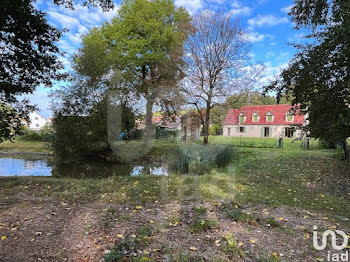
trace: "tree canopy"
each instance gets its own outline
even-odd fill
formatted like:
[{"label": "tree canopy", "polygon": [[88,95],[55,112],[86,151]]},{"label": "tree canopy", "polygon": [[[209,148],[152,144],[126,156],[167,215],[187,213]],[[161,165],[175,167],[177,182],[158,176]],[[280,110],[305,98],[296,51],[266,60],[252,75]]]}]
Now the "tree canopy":
[{"label": "tree canopy", "polygon": [[[131,87],[134,93],[142,96],[147,100],[146,111],[146,127],[151,126],[152,110],[157,99],[167,102],[171,102],[169,95],[175,92],[177,83],[183,76],[183,43],[186,38],[189,28],[190,16],[184,8],[176,8],[172,0],[124,0],[118,14],[110,23],[105,24],[100,28],[92,29],[84,38],[82,47],[75,60],[77,65],[76,69],[81,74],[87,76],[89,80],[99,82],[103,79],[106,84],[115,71],[119,71],[124,82],[123,88]],[[90,56],[92,48],[101,54],[96,60],[90,59],[96,55]]]},{"label": "tree canopy", "polygon": [[302,112],[307,113],[308,117],[308,123],[306,127],[312,137],[319,138],[334,144],[335,141],[341,141],[345,142],[350,135],[350,39],[349,30],[350,32],[350,3],[346,0],[295,0],[295,1],[290,13],[292,20],[296,25],[295,29],[299,30],[305,28],[310,32],[307,38],[313,40],[301,45],[296,45],[298,51],[288,68],[282,71],[280,77],[271,83],[265,90],[277,90],[280,97],[283,94],[291,94],[293,98],[293,104],[299,106]]},{"label": "tree canopy", "polygon": [[[18,101],[18,95],[33,93],[39,85],[51,87],[54,80],[62,79],[64,75],[61,70],[63,67],[58,57],[61,53],[57,46],[57,44],[63,32],[48,24],[44,12],[36,9],[33,5],[33,0],[4,0],[0,2],[0,109],[1,139],[10,139],[16,134],[21,133],[21,120],[25,118],[28,122],[28,112],[34,109],[27,100]],[[105,12],[114,6],[112,0],[88,0],[82,3],[88,6],[100,6]],[[54,4],[61,5],[74,9],[75,0],[54,0]],[[13,123],[19,123],[19,125],[14,126]],[[11,115],[12,121],[7,118]]]}]

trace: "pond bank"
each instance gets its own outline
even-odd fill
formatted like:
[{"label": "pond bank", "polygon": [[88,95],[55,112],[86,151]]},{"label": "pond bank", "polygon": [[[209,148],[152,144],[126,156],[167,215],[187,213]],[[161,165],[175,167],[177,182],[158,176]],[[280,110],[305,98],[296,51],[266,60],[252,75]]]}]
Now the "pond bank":
[{"label": "pond bank", "polygon": [[53,154],[53,153],[50,149],[50,144],[46,142],[32,141],[23,141],[15,140],[14,142],[6,141],[0,143],[0,154],[14,155],[18,154],[19,155],[44,155],[49,156]]}]

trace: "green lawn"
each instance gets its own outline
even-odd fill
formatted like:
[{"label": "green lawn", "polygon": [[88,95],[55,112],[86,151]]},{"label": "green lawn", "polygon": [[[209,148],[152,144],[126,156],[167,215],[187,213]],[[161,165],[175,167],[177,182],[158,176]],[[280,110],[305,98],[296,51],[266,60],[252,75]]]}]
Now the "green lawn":
[{"label": "green lawn", "polygon": [[51,150],[49,148],[49,143],[45,142],[33,141],[24,141],[16,140],[13,142],[7,141],[0,143],[0,152],[19,153],[43,153],[48,154],[46,153],[51,153]]},{"label": "green lawn", "polygon": [[[276,148],[278,145],[278,138],[258,138],[236,137],[213,136],[212,136],[209,137],[209,142],[215,144],[223,144],[232,145],[238,147],[263,148]],[[298,149],[302,147],[302,141],[295,140],[291,138],[284,138],[283,142],[285,148],[290,149]],[[320,144],[319,146],[318,140],[312,139],[310,141],[310,149],[320,149]]]},{"label": "green lawn", "polygon": [[[50,211],[57,204],[63,208],[69,206],[71,212],[78,210],[74,218],[75,223],[90,219],[87,223],[98,236],[114,236],[118,245],[113,249],[110,257],[116,257],[132,245],[136,248],[144,250],[143,254],[130,261],[160,261],[164,255],[171,257],[173,261],[201,261],[203,255],[210,256],[210,261],[238,261],[239,257],[247,256],[255,261],[314,261],[318,258],[325,258],[326,252],[316,252],[312,247],[312,227],[317,224],[321,229],[336,228],[347,232],[350,227],[350,165],[340,160],[337,150],[319,149],[315,140],[311,150],[301,150],[300,142],[292,143],[286,139],[284,148],[235,148],[235,157],[227,167],[201,176],[172,174],[167,177],[148,176],[132,177],[113,177],[101,179],[41,178],[2,178],[0,184],[0,199],[3,199],[3,207],[0,211],[0,216],[12,217],[18,219],[21,208],[24,204],[34,210]],[[174,141],[158,141],[154,145],[151,155],[155,157],[166,157],[177,145]],[[211,137],[211,142],[224,143],[227,138]],[[181,235],[181,244],[174,245],[169,239],[175,239]],[[110,242],[99,243],[104,249],[110,250]],[[13,234],[13,232],[0,230],[0,234]],[[137,235],[140,230],[148,232],[146,237],[142,234]],[[96,258],[102,258],[106,254],[100,253]],[[70,253],[61,255],[70,257]],[[133,239],[133,234],[140,237]],[[83,238],[78,234],[77,238]]]}]

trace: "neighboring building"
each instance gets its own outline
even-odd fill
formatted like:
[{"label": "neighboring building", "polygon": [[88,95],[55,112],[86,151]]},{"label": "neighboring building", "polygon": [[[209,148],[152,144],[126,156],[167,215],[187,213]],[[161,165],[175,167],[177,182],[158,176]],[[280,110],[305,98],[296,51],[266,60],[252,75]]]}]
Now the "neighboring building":
[{"label": "neighboring building", "polygon": [[182,116],[181,121],[181,136],[182,140],[198,140],[200,139],[200,135],[201,123],[199,114],[197,112],[191,111]]},{"label": "neighboring building", "polygon": [[34,112],[29,113],[30,124],[28,125],[29,124],[25,122],[24,124],[29,127],[27,128],[30,130],[38,131],[40,130],[46,125],[50,125],[51,123],[51,121],[42,116],[38,113],[36,111],[32,111]]},{"label": "neighboring building", "polygon": [[223,136],[242,137],[301,137],[301,130],[293,130],[292,125],[302,125],[305,121],[305,117],[302,115],[292,113],[292,105],[272,105],[250,106],[244,106],[239,109],[230,109],[224,120],[223,127]]},{"label": "neighboring building", "polygon": [[152,119],[152,123],[157,127],[164,130],[176,130],[180,131],[181,129],[181,120],[179,116],[172,117],[175,119],[169,118],[170,119],[165,118],[162,116],[153,116]]},{"label": "neighboring building", "polygon": [[[163,117],[163,115],[154,115],[156,116],[152,116],[152,124],[157,127],[164,130],[176,130],[180,131],[181,129],[181,121],[180,116],[170,117]],[[136,119],[135,124],[136,128],[139,129],[144,129],[145,127],[145,120],[142,120]]]}]

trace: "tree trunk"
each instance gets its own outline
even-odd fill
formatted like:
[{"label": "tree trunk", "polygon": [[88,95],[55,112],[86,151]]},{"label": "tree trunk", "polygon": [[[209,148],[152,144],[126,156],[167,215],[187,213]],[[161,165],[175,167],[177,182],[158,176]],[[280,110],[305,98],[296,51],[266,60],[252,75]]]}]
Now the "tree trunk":
[{"label": "tree trunk", "polygon": [[204,143],[206,146],[209,142],[209,127],[210,111],[210,105],[207,105],[206,111],[205,113],[205,117],[203,129],[204,133]]},{"label": "tree trunk", "polygon": [[342,146],[344,153],[344,160],[349,160],[349,150],[347,145],[347,141],[348,140],[344,139],[342,141]]},{"label": "tree trunk", "polygon": [[152,121],[153,112],[154,98],[149,96],[149,97],[145,98],[147,99],[146,110],[146,118],[145,125],[146,123],[145,131],[145,135],[150,138],[154,135]]}]

